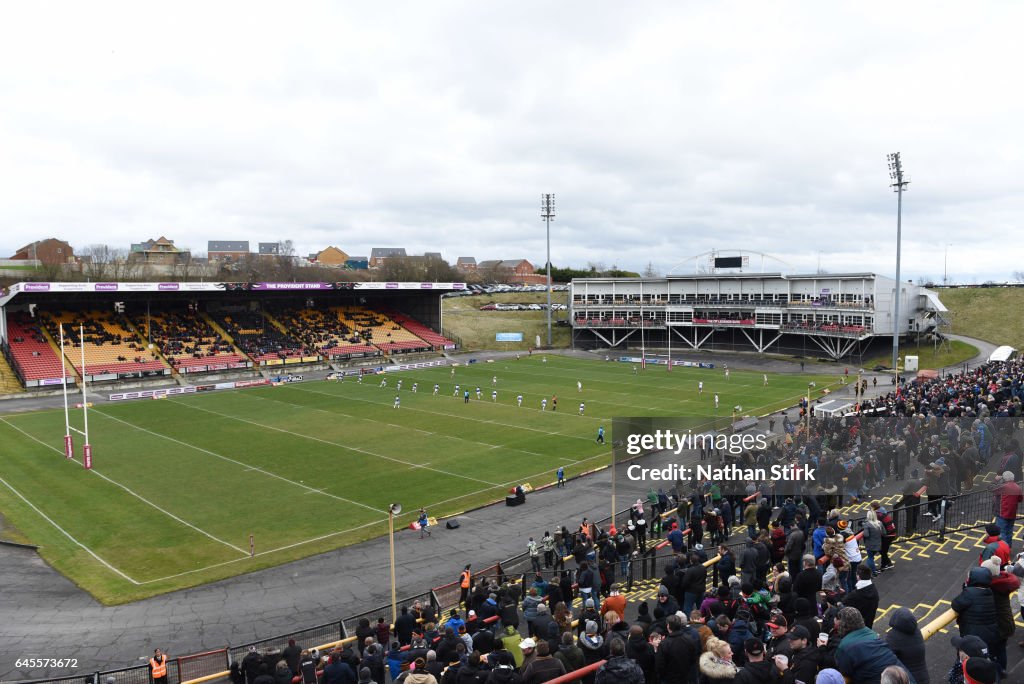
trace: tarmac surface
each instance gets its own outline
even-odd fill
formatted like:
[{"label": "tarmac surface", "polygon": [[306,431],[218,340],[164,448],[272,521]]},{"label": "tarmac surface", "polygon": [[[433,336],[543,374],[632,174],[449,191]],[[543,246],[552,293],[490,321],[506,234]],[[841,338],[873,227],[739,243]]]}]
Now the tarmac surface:
[{"label": "tarmac surface", "polygon": [[[0,681],[87,675],[93,672],[136,665],[158,646],[173,656],[242,644],[340,619],[389,603],[388,544],[383,537],[257,572],[124,605],[104,606],[47,565],[33,550],[0,545],[0,586],[5,587],[0,609]],[[570,482],[565,489],[551,488],[528,495],[526,504],[512,509],[496,504],[460,515],[461,529],[435,528],[431,537],[421,540],[416,532],[403,530],[396,533],[397,594],[404,597],[456,580],[464,563],[485,567],[525,551],[526,539],[561,525],[574,528],[584,516],[596,521],[610,514],[611,471],[607,469]],[[955,551],[905,562],[879,580],[883,606],[913,596],[917,601],[934,603],[954,597],[973,553]],[[795,364],[789,361],[718,355],[733,367],[793,372]],[[14,666],[18,658],[78,658],[78,669],[27,669]],[[650,483],[631,482],[622,476],[617,478],[618,509],[625,510],[629,501],[645,494]],[[59,398],[4,401],[0,405],[0,412],[59,405]],[[1024,673],[1014,640],[1011,644],[1014,681],[1024,681]],[[807,373],[843,373],[843,367],[807,363]],[[995,346],[971,339],[980,352],[973,365],[984,360]],[[936,655],[952,652],[947,638]],[[929,652],[940,647],[938,636],[929,643]],[[595,357],[591,352],[574,352],[576,356]],[[652,463],[668,458],[655,456]],[[881,381],[878,390],[889,389]]]}]

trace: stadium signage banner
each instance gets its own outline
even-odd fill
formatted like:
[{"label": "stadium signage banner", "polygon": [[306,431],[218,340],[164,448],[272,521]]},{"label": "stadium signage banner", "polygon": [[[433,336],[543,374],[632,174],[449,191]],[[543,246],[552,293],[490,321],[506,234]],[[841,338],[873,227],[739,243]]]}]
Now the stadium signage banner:
[{"label": "stadium signage banner", "polygon": [[523,332],[500,332],[496,334],[496,342],[523,342]]},{"label": "stadium signage banner", "polygon": [[4,306],[17,295],[22,293],[141,292],[213,292],[236,291],[287,291],[354,290],[465,290],[467,285],[463,282],[311,282],[285,283],[263,282],[254,283],[204,282],[99,282],[95,283],[67,282],[24,282],[14,284],[4,290],[0,290],[0,306]]},{"label": "stadium signage banner", "polygon": [[430,361],[407,364],[402,364],[395,366],[389,366],[382,369],[385,372],[401,371],[441,366],[447,365],[447,361],[443,360],[438,360],[436,361]]},{"label": "stadium signage banner", "polygon": [[[648,357],[644,358],[640,357],[619,357],[618,361],[622,362],[639,364],[641,363],[661,365],[668,365],[668,360],[666,359]],[[673,360],[671,365],[674,367],[689,367],[711,369],[715,369],[715,364],[704,362],[697,362],[678,360]]]},{"label": "stadium signage banner", "polygon": [[173,388],[149,390],[111,394],[107,396],[109,401],[118,401],[134,399],[162,397],[164,396],[194,393],[198,390],[194,387],[177,387]]}]

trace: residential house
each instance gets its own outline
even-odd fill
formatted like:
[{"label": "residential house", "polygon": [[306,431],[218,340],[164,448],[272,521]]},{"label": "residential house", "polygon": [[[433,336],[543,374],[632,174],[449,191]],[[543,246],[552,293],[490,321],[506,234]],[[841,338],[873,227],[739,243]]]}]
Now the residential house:
[{"label": "residential house", "polygon": [[249,241],[211,241],[208,242],[208,258],[210,262],[218,262],[229,263],[242,261],[250,255]]},{"label": "residential house", "polygon": [[458,257],[455,266],[457,269],[469,271],[473,271],[477,270],[477,263],[475,257],[469,256]]},{"label": "residential house", "polygon": [[389,258],[394,258],[399,257],[403,258],[407,257],[405,248],[372,248],[369,261],[369,268],[378,268]]},{"label": "residential house", "polygon": [[546,274],[536,272],[534,267],[527,259],[512,259],[510,260],[487,260],[479,262],[476,269],[486,277],[491,274],[505,278],[515,283],[524,284],[547,284]]},{"label": "residential house", "polygon": [[35,241],[19,249],[9,258],[13,260],[37,260],[44,265],[59,265],[75,262],[75,252],[68,242],[54,238],[49,238],[44,240]]},{"label": "residential house", "polygon": [[343,267],[350,256],[342,250],[333,246],[329,246],[316,254],[315,261],[318,265],[333,267]]},{"label": "residential house", "polygon": [[174,241],[162,236],[155,240],[151,239],[141,243],[132,243],[129,256],[130,260],[147,264],[166,265],[171,265],[188,262],[191,258],[190,252],[179,248],[174,245]]}]

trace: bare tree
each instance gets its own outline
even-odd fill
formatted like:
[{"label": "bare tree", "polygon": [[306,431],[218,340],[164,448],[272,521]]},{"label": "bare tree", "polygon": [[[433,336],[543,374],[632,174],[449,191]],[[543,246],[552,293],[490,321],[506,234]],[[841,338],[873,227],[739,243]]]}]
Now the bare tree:
[{"label": "bare tree", "polygon": [[1013,274],[1014,280],[1018,282],[1024,282],[1024,271],[1014,271]]},{"label": "bare tree", "polygon": [[82,251],[81,255],[83,259],[83,273],[89,278],[95,280],[107,280],[111,279],[118,250],[106,244],[93,244],[85,247]]}]

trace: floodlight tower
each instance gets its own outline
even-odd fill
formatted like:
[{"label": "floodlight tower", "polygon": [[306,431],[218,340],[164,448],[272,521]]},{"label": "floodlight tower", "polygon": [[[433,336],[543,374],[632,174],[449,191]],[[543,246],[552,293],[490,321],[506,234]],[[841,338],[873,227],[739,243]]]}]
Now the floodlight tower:
[{"label": "floodlight tower", "polygon": [[547,245],[547,265],[546,269],[547,281],[547,345],[550,349],[552,345],[551,295],[552,290],[551,275],[550,242],[550,222],[555,218],[555,196],[552,192],[547,194],[542,194],[541,211],[541,217],[546,222]]},{"label": "floodlight tower", "polygon": [[897,218],[897,244],[896,257],[894,321],[892,356],[892,361],[894,372],[899,377],[898,365],[899,355],[900,311],[901,287],[901,229],[902,195],[910,181],[909,177],[905,176],[902,166],[899,152],[888,154],[888,165],[892,182],[890,186],[898,195]]}]

